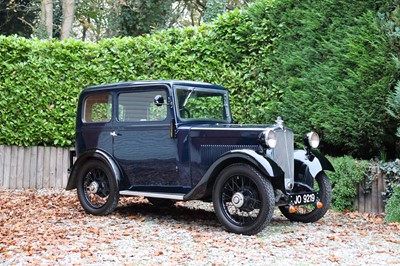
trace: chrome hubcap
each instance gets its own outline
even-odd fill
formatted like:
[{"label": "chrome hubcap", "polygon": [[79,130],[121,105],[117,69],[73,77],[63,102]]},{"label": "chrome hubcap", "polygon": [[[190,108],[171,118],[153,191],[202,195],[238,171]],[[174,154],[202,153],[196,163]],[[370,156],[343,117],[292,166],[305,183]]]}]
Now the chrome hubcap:
[{"label": "chrome hubcap", "polygon": [[236,192],[233,196],[231,202],[232,200],[232,204],[236,207],[239,208],[243,206],[244,202],[244,197],[242,193],[238,192]]},{"label": "chrome hubcap", "polygon": [[99,184],[97,182],[93,181],[87,188],[87,192],[90,194],[96,194],[98,192],[99,188]]}]

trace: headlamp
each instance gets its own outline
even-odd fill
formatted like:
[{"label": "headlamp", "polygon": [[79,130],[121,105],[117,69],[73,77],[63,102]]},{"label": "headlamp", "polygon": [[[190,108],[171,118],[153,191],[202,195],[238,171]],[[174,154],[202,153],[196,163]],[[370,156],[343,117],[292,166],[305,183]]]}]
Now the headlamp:
[{"label": "headlamp", "polygon": [[268,128],[265,130],[260,134],[259,141],[262,146],[266,146],[268,148],[275,148],[277,142],[276,137],[276,135],[273,128]]},{"label": "headlamp", "polygon": [[317,148],[319,146],[320,140],[319,135],[315,132],[311,132],[307,133],[304,139],[304,144],[309,148]]}]

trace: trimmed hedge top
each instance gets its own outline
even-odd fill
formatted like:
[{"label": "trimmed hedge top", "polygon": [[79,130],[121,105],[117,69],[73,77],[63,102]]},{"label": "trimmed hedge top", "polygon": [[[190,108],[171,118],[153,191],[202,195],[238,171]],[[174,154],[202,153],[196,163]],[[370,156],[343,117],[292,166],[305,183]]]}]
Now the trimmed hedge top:
[{"label": "trimmed hedge top", "polygon": [[231,103],[234,119],[242,123],[271,123],[278,114],[298,133],[299,140],[306,131],[316,129],[322,136],[327,151],[336,150],[357,154],[365,153],[364,143],[368,146],[368,154],[372,156],[382,148],[386,130],[390,123],[383,103],[394,79],[395,71],[388,46],[376,23],[372,12],[374,0],[340,0],[332,7],[329,0],[316,1],[275,0],[263,0],[254,4],[246,11],[236,10],[221,17],[215,23],[195,28],[171,29],[144,36],[108,39],[93,43],[71,39],[64,41],[48,41],[0,36],[0,107],[2,130],[0,137],[0,144],[26,146],[39,145],[72,146],[74,142],[74,129],[77,98],[81,90],[89,85],[134,80],[180,79],[210,82],[222,85],[228,88],[231,94]]}]

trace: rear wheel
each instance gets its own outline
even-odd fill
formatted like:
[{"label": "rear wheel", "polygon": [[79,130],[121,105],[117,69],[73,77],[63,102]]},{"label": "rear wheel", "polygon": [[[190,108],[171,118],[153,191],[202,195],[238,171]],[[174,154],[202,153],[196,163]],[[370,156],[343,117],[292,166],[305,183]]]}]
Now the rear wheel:
[{"label": "rear wheel", "polygon": [[238,234],[252,235],[262,231],[272,218],[275,205],[273,188],[269,180],[253,167],[246,164],[234,164],[225,168],[219,175],[213,189],[213,194],[212,198],[215,212],[217,217],[226,230]]},{"label": "rear wheel", "polygon": [[86,212],[95,215],[105,215],[111,213],[117,206],[119,198],[119,193],[117,181],[113,173],[105,163],[95,159],[91,159],[82,166],[78,179],[77,192],[80,203]]},{"label": "rear wheel", "polygon": [[296,213],[289,213],[289,206],[280,206],[279,208],[283,215],[287,218],[292,221],[302,222],[306,223],[318,221],[320,219],[325,215],[329,208],[332,197],[331,185],[328,176],[322,172],[317,175],[315,179],[316,183],[314,185],[314,190],[318,193],[319,197],[319,201],[323,204],[322,208],[317,208],[316,204],[310,204],[298,206],[296,208]]}]

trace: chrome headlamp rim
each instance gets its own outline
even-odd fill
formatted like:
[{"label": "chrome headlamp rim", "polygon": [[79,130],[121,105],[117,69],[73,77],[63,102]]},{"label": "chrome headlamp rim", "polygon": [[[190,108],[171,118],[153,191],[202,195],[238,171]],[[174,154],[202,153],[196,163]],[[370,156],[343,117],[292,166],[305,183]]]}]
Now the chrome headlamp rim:
[{"label": "chrome headlamp rim", "polygon": [[259,141],[261,145],[267,148],[272,149],[276,147],[276,142],[277,142],[276,138],[276,134],[274,128],[266,128],[260,135]]},{"label": "chrome headlamp rim", "polygon": [[316,132],[312,131],[308,133],[307,133],[304,140],[305,140],[305,145],[309,148],[315,148],[319,147],[320,142],[320,138],[318,134]]}]

